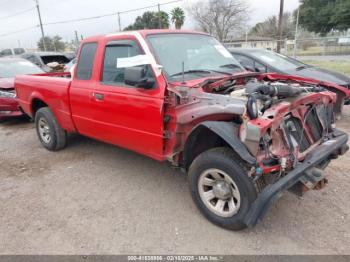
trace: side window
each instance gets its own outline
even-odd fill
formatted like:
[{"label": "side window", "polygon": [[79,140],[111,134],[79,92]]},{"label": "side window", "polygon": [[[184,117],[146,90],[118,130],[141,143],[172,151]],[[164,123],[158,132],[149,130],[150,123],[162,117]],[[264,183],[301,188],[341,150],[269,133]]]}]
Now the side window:
[{"label": "side window", "polygon": [[9,56],[12,55],[12,50],[10,49],[4,49],[1,53],[1,55],[5,56]]},{"label": "side window", "polygon": [[246,69],[250,71],[255,71],[254,68],[254,60],[247,57],[243,55],[234,54],[234,56],[242,66]]},{"label": "side window", "polygon": [[39,66],[41,66],[41,64],[37,57],[33,55],[28,55],[30,56],[26,57],[26,59],[35,64]]},{"label": "side window", "polygon": [[138,46],[134,41],[126,40],[122,40],[120,41],[113,41],[107,44],[106,49],[105,47],[104,62],[103,69],[102,82],[124,83],[124,74],[125,68],[118,68],[118,59],[123,58],[135,56],[141,54],[140,50]]},{"label": "side window", "polygon": [[[132,86],[139,87],[140,83],[129,81],[125,78],[126,68],[122,66],[118,60],[124,58],[129,58],[144,54],[136,42],[131,40],[120,40],[116,41],[109,42],[106,46],[105,50],[103,67],[102,78],[101,80],[103,83],[112,84],[123,86]],[[142,72],[142,79],[146,81],[153,79],[152,71],[149,65],[142,65],[138,66],[131,66],[127,68],[129,74],[137,74],[137,72]],[[149,83],[144,83],[149,87],[147,88],[152,88]],[[134,68],[137,71],[133,71]]]},{"label": "side window", "polygon": [[97,47],[97,43],[87,43],[82,46],[82,49],[80,53],[79,62],[77,65],[76,77],[80,80],[88,80],[91,78],[94,60],[95,55]]},{"label": "side window", "polygon": [[254,68],[256,72],[266,73],[267,71],[267,67],[264,65],[260,63],[255,61],[255,63]]},{"label": "side window", "polygon": [[25,53],[25,50],[22,48],[15,48],[13,49],[15,54],[15,55],[19,55]]},{"label": "side window", "polygon": [[24,58],[28,60],[33,63],[34,63],[34,56],[32,55],[27,55],[29,56],[24,56]]}]

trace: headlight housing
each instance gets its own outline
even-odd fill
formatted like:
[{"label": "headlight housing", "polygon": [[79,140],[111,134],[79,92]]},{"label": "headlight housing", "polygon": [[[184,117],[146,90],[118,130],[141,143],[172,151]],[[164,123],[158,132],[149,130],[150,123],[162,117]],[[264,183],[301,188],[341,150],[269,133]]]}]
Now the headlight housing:
[{"label": "headlight housing", "polygon": [[16,97],[16,93],[13,91],[0,91],[0,97],[7,98],[14,98]]}]

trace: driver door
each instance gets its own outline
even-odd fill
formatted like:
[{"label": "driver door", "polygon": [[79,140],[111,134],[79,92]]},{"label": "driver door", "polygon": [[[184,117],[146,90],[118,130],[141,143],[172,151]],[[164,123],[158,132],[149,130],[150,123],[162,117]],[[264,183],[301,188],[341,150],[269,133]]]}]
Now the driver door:
[{"label": "driver door", "polygon": [[101,74],[90,94],[92,117],[94,121],[94,125],[93,136],[99,139],[137,152],[159,160],[163,159],[163,116],[164,88],[160,88],[157,84],[152,69],[150,65],[144,65],[148,70],[148,72],[154,79],[155,84],[152,88],[126,84],[124,80],[124,74],[125,68],[118,67],[118,59],[123,59],[140,55],[144,53],[136,39],[127,39],[115,39],[106,43],[104,48],[103,61],[101,61]]}]

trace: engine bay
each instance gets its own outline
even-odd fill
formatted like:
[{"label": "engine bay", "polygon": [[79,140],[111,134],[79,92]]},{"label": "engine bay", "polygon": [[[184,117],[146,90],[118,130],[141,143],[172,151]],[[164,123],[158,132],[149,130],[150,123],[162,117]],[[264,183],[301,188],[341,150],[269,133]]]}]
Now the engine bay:
[{"label": "engine bay", "polygon": [[251,78],[247,80],[236,79],[225,81],[221,81],[203,86],[203,90],[206,92],[225,95],[245,101],[247,104],[247,111],[250,119],[255,119],[262,114],[273,105],[283,100],[287,101],[292,98],[311,93],[317,93],[327,90],[321,86],[282,80],[273,81],[255,78]]}]

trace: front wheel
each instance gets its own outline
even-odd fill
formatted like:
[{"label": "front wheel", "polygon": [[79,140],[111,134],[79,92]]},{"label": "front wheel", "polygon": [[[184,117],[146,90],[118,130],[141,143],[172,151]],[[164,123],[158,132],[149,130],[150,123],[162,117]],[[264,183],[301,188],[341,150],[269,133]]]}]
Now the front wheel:
[{"label": "front wheel", "polygon": [[35,115],[35,123],[37,134],[42,145],[47,149],[51,151],[56,151],[61,149],[65,147],[67,139],[67,135],[65,130],[61,128],[58,123],[56,118],[52,112],[47,106],[38,110]]},{"label": "front wheel", "polygon": [[251,205],[256,198],[257,194],[253,183],[247,175],[243,168],[238,164],[238,160],[235,154],[229,148],[215,148],[210,150],[206,151],[201,154],[194,160],[189,169],[189,175],[192,197],[196,205],[208,220],[219,226],[233,230],[240,230],[246,228],[244,219],[248,212]]}]

